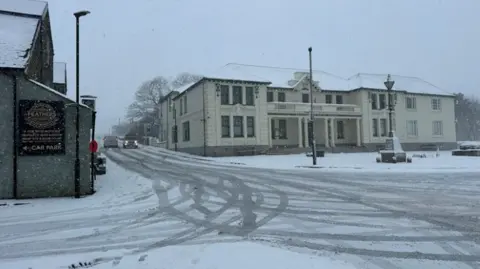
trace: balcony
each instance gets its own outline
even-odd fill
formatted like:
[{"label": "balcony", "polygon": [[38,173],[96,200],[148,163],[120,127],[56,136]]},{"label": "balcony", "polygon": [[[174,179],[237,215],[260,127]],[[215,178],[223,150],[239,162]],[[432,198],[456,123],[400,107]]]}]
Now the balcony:
[{"label": "balcony", "polygon": [[[361,110],[359,106],[350,104],[335,104],[317,103],[313,103],[313,111],[315,116],[328,116],[332,115],[337,116],[361,116]],[[310,115],[311,106],[310,103],[286,102],[271,102],[267,104],[268,108],[268,114],[287,115],[305,116]]]}]

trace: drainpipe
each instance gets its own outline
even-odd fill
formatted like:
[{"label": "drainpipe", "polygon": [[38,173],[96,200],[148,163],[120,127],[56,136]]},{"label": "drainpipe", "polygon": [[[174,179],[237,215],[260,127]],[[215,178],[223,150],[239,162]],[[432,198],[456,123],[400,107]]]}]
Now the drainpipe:
[{"label": "drainpipe", "polygon": [[13,169],[12,173],[13,179],[13,198],[18,200],[18,94],[18,82],[16,74],[8,72],[2,72],[8,76],[12,77],[13,99],[12,97],[13,108],[12,106],[13,112],[13,123],[12,127],[13,127],[12,137],[13,141],[12,145],[13,155],[13,165],[12,169]]},{"label": "drainpipe", "polygon": [[206,108],[205,101],[206,103],[205,96],[205,82],[203,82],[202,85],[203,103],[203,130],[204,136],[203,134],[204,139],[203,144],[203,155],[206,156],[207,156],[207,134],[206,115]]}]

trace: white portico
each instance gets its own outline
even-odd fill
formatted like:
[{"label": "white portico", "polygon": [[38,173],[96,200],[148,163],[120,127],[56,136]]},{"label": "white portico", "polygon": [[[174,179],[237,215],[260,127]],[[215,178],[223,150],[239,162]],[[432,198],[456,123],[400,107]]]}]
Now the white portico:
[{"label": "white portico", "polygon": [[[337,140],[342,144],[347,144],[360,146],[362,142],[361,135],[361,110],[358,106],[350,104],[325,104],[313,103],[314,119],[314,132],[317,145],[323,145],[328,148],[335,147]],[[308,124],[310,118],[310,104],[294,102],[272,102],[268,104],[268,116],[269,146],[309,147]]]}]

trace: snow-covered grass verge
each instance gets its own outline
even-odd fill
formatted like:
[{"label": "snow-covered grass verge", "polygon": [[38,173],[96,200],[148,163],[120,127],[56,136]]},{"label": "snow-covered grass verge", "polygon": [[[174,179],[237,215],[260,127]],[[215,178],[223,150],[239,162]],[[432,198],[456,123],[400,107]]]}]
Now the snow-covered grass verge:
[{"label": "snow-covered grass verge", "polygon": [[0,268],[37,269],[54,269],[67,268],[73,263],[80,263],[90,265],[90,268],[101,269],[113,268],[120,269],[157,269],[161,268],[188,269],[192,268],[199,269],[225,268],[232,269],[260,268],[265,269],[285,269],[300,268],[323,269],[327,268],[344,269],[355,269],[353,265],[327,257],[323,257],[293,252],[256,243],[241,242],[233,243],[216,243],[210,244],[170,246],[131,256],[123,256],[122,250],[115,253],[92,253],[81,255],[74,255],[51,257],[44,257],[30,260],[14,261],[4,264]]},{"label": "snow-covered grass verge", "polygon": [[248,166],[255,167],[278,169],[293,169],[322,168],[319,170],[354,170],[359,172],[364,171],[380,171],[384,172],[388,171],[403,172],[407,171],[424,172],[440,172],[451,171],[474,172],[480,172],[480,158],[476,157],[460,156],[452,156],[450,151],[441,151],[436,158],[436,152],[408,152],[408,156],[425,154],[426,158],[413,158],[412,163],[399,163],[395,164],[381,163],[376,162],[377,153],[343,153],[327,154],[322,158],[318,158],[316,167],[312,165],[312,158],[308,157],[304,154],[282,155],[267,155],[236,157],[220,157],[214,158],[220,162],[234,162],[243,163]]}]

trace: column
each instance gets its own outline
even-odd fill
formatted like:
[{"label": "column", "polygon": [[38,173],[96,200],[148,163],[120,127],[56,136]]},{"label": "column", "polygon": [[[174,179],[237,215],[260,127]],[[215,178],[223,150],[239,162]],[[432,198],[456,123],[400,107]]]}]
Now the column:
[{"label": "column", "polygon": [[306,141],[304,141],[305,147],[309,147],[310,146],[309,143],[310,137],[309,137],[310,135],[308,131],[308,119],[306,118],[304,118],[304,123],[305,135]]},{"label": "column", "polygon": [[[234,138],[234,117],[232,113],[230,116],[230,138]],[[233,142],[232,143],[233,145]]]},{"label": "column", "polygon": [[268,137],[268,144],[271,148],[272,144],[272,136],[271,132],[272,128],[271,121],[273,119],[267,116],[268,128],[268,133],[267,131]]},{"label": "column", "polygon": [[328,125],[329,123],[328,118],[324,118],[324,125],[325,147],[328,148],[330,147],[329,142]]},{"label": "column", "polygon": [[335,138],[334,133],[335,135],[334,128],[334,118],[330,118],[330,130],[331,140],[330,145],[331,147],[335,147]]},{"label": "column", "polygon": [[361,146],[361,130],[360,119],[356,119],[356,136],[357,134],[356,144],[357,146]]},{"label": "column", "polygon": [[300,117],[298,117],[298,145],[301,149],[303,147],[302,134],[302,118]]},{"label": "column", "polygon": [[245,140],[247,137],[247,118],[246,116],[242,116],[243,118],[243,133]]}]

